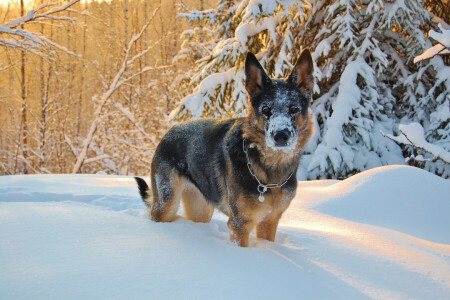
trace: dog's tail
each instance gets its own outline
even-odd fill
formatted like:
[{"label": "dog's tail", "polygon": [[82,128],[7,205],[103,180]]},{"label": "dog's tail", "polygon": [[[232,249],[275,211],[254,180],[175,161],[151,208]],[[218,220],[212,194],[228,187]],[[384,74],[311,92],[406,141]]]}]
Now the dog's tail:
[{"label": "dog's tail", "polygon": [[150,208],[151,206],[150,191],[149,187],[145,181],[145,180],[139,177],[134,177],[137,183],[139,191],[139,193],[144,203]]}]

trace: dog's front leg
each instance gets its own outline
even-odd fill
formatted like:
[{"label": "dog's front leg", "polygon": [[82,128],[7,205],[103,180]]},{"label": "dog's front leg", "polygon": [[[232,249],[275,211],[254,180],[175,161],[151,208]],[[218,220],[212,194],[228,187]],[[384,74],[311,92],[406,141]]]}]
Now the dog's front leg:
[{"label": "dog's front leg", "polygon": [[281,217],[281,213],[273,213],[269,215],[266,218],[256,226],[256,237],[259,238],[274,242],[276,234],[278,224],[279,220]]},{"label": "dog's front leg", "polygon": [[248,217],[249,214],[245,214],[248,212],[246,205],[247,201],[243,196],[236,193],[231,192],[228,197],[228,205],[229,219],[227,224],[229,229],[230,241],[233,242],[242,247],[248,247],[249,237],[250,234],[255,225],[255,223],[250,219]]},{"label": "dog's front leg", "polygon": [[227,224],[229,229],[230,237],[230,241],[231,241],[242,247],[248,247],[249,240],[249,236],[255,224],[247,220],[242,219],[242,217],[230,215],[230,217]]},{"label": "dog's front leg", "polygon": [[229,219],[227,224],[229,229],[230,241],[233,242],[242,247],[248,247],[249,241],[249,236],[256,224],[254,216],[255,207],[255,200],[252,195],[248,195],[235,180],[236,176],[233,174],[229,174],[227,182],[227,202]]}]

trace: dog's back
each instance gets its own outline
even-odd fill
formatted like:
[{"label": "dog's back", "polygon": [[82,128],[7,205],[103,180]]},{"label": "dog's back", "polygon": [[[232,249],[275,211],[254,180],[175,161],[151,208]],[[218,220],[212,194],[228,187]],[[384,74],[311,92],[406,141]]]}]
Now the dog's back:
[{"label": "dog's back", "polygon": [[225,144],[227,140],[226,136],[230,134],[231,128],[237,123],[239,119],[230,119],[225,121],[209,120],[201,120],[189,122],[172,127],[169,131],[163,138],[157,148],[152,163],[152,173],[155,181],[153,185],[157,187],[161,192],[155,196],[169,199],[175,197],[172,193],[177,191],[170,191],[169,185],[163,183],[169,180],[174,181],[174,177],[181,177],[188,180],[183,182],[184,185],[191,184],[199,191],[208,203],[220,209],[223,204],[223,198],[225,182],[224,173],[226,169],[226,163]]}]

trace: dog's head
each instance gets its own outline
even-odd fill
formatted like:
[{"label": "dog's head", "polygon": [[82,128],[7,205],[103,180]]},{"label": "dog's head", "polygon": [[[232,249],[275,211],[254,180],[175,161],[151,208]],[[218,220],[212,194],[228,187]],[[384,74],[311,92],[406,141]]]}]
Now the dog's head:
[{"label": "dog's head", "polygon": [[311,91],[313,84],[312,72],[313,70],[313,63],[310,51],[306,49],[301,54],[297,62],[288,78],[283,80],[274,80],[270,79],[256,58],[252,53],[248,53],[245,62],[245,70],[246,80],[245,85],[249,95],[251,104],[251,109],[250,118],[259,133],[264,135],[264,147],[274,151],[290,152],[302,147],[305,142],[298,138],[304,135],[303,139],[308,139],[312,131],[309,113],[309,105],[311,97]]}]

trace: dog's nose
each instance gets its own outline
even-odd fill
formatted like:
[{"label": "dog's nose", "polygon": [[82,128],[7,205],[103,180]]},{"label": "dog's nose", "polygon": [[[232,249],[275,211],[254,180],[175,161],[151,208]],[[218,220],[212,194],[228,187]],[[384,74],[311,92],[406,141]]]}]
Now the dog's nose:
[{"label": "dog's nose", "polygon": [[281,147],[286,146],[291,134],[289,130],[287,129],[285,129],[271,133],[276,146]]}]

